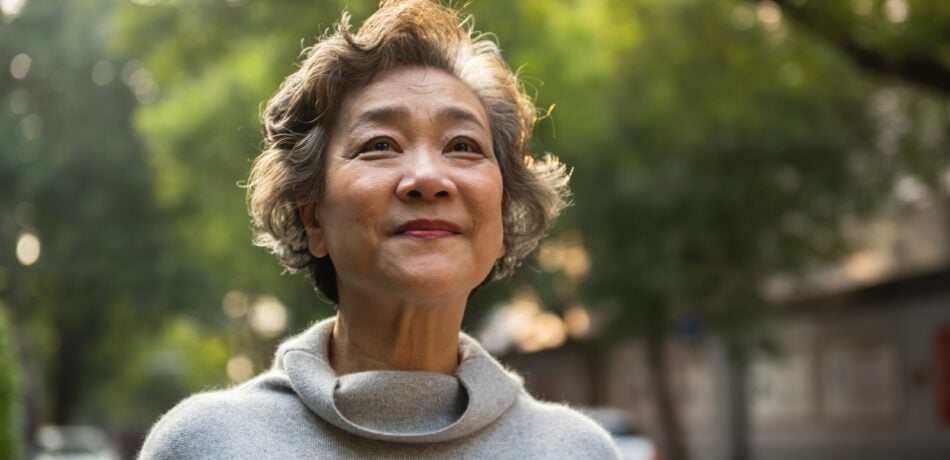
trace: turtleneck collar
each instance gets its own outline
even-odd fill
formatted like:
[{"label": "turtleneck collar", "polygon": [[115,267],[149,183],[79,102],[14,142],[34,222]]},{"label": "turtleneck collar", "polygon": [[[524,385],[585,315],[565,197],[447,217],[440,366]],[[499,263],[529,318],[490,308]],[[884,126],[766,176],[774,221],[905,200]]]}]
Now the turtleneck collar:
[{"label": "turtleneck collar", "polygon": [[324,420],[348,432],[368,438],[407,443],[425,443],[447,441],[471,434],[493,422],[513,404],[522,390],[522,381],[518,376],[506,370],[473,339],[460,332],[459,343],[460,361],[455,376],[413,371],[369,371],[337,376],[329,363],[329,348],[335,317],[319,322],[303,333],[284,342],[278,350],[274,366],[276,371],[286,374],[290,387],[311,410]]}]

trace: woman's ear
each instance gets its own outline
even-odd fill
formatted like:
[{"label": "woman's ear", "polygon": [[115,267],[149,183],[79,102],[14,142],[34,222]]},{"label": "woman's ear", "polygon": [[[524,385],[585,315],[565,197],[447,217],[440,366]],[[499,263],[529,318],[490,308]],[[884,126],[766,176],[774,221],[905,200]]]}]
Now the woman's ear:
[{"label": "woman's ear", "polygon": [[318,204],[315,200],[307,200],[300,194],[297,195],[298,210],[301,220],[304,225],[306,231],[308,243],[308,251],[315,257],[320,258],[325,257],[328,253],[326,248],[325,235],[317,218],[316,212]]}]

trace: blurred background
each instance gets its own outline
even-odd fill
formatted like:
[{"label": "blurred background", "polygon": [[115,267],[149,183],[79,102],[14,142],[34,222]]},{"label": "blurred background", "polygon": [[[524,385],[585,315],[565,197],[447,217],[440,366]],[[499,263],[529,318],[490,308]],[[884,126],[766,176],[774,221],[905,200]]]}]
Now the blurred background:
[{"label": "blurred background", "polygon": [[[943,0],[475,0],[465,9],[476,16],[476,29],[493,32],[545,116],[536,129],[534,152],[554,152],[573,168],[574,204],[516,277],[477,293],[469,307],[464,328],[525,377],[532,394],[607,415],[618,439],[645,438],[663,459],[950,459],[950,2]],[[333,312],[300,276],[283,275],[275,258],[253,246],[242,184],[261,145],[258,119],[261,108],[307,47],[348,8],[358,23],[375,9],[375,2],[362,0],[0,0],[0,459],[88,449],[104,458],[131,458],[156,418],[189,393],[232,385],[267,369],[277,343]]]}]

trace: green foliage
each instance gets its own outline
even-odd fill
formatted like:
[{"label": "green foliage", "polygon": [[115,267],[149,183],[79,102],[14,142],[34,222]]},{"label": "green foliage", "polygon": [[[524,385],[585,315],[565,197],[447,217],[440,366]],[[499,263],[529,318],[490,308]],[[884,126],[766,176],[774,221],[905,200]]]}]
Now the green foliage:
[{"label": "green foliage", "polygon": [[[510,55],[525,60],[530,73],[544,76],[540,106],[558,103],[552,122],[542,123],[539,144],[560,154],[574,167],[575,204],[563,227],[578,227],[594,261],[582,297],[610,311],[619,319],[610,323],[612,336],[668,331],[680,320],[697,320],[721,330],[743,334],[763,311],[759,288],[766,277],[778,273],[800,273],[817,264],[834,261],[849,248],[840,222],[867,216],[890,194],[895,180],[906,173],[936,184],[937,175],[947,167],[947,111],[936,97],[869,76],[821,38],[782,22],[765,23],[755,2],[599,2],[610,22],[605,25],[583,13],[587,2],[544,2],[544,9],[524,1],[521,16],[501,21],[522,26],[509,37],[499,34]],[[894,134],[893,144],[883,143],[880,133],[892,129],[897,117],[945,134],[928,135],[914,129]],[[914,52],[895,43],[893,52]],[[628,35],[611,31],[612,27],[628,29]]]},{"label": "green foliage", "polygon": [[[224,294],[232,289],[276,295],[291,309],[291,329],[298,328],[318,316],[329,314],[329,306],[318,302],[304,277],[285,277],[275,258],[250,244],[251,235],[243,190],[237,186],[246,179],[252,159],[259,153],[260,141],[258,115],[262,104],[276,89],[283,77],[291,71],[303,44],[338,17],[341,6],[287,3],[277,9],[265,3],[194,2],[145,6],[123,3],[116,10],[117,34],[112,38],[116,52],[141,58],[162,93],[156,102],[141,106],[135,116],[135,125],[148,145],[159,207],[175,217],[168,235],[189,261],[196,259],[209,288],[193,300],[198,304],[219,306]],[[220,319],[219,309],[202,309],[206,312]],[[246,267],[227,270],[221,267]]]},{"label": "green foliage", "polygon": [[870,72],[895,79],[913,83],[945,95],[950,93],[950,37],[946,25],[950,20],[950,6],[945,2],[925,0],[889,1],[859,0],[848,2],[795,2],[787,0],[775,0],[786,15],[799,26],[821,39],[857,65]]},{"label": "green foliage", "polygon": [[20,418],[21,414],[19,404],[20,399],[19,384],[19,371],[13,347],[14,342],[5,307],[0,304],[0,458],[17,458],[21,448],[20,443],[21,423]]},{"label": "green foliage", "polygon": [[190,262],[173,256],[164,245],[165,224],[154,203],[151,175],[141,144],[131,125],[130,115],[137,101],[122,78],[125,60],[109,60],[104,51],[109,2],[87,0],[61,4],[43,1],[27,2],[19,17],[0,23],[0,61],[9,62],[20,53],[31,57],[28,72],[19,79],[4,71],[0,87],[3,102],[19,97],[21,103],[5,105],[0,113],[4,142],[0,171],[4,179],[0,204],[6,216],[0,234],[5,247],[14,248],[21,234],[35,234],[40,242],[39,260],[25,267],[10,249],[3,251],[0,260],[7,280],[0,293],[21,326],[31,331],[23,345],[39,360],[34,365],[46,386],[28,389],[52,411],[32,418],[57,423],[75,423],[83,421],[73,410],[78,402],[116,371],[115,366],[128,351],[129,334],[151,333],[163,309],[181,306],[189,288],[201,288],[201,278],[183,284]]},{"label": "green foliage", "polygon": [[96,422],[111,426],[132,427],[147,427],[155,421],[156,415],[166,411],[186,395],[199,391],[222,388],[228,383],[225,373],[229,350],[225,339],[220,331],[203,326],[193,319],[182,317],[168,318],[161,332],[153,336],[141,337],[134,348],[135,352],[126,354],[111,379],[108,386],[92,392],[81,408],[83,412],[98,414]]}]

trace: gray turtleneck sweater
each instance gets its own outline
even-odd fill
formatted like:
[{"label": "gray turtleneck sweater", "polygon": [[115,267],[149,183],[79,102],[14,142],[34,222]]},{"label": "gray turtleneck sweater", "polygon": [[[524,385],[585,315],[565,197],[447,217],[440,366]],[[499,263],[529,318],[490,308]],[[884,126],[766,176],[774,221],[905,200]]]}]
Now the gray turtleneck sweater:
[{"label": "gray turtleneck sweater", "polygon": [[272,370],[234,388],[195,395],[178,404],[153,426],[140,453],[139,460],[164,459],[306,459],[310,458],[469,459],[615,459],[620,457],[608,433],[586,417],[565,406],[537,401],[524,390],[520,377],[502,367],[473,338],[461,333],[459,345],[460,362],[455,376],[423,372],[395,371],[370,371],[337,376],[329,364],[328,351],[334,317],[318,323],[279,347]]}]

